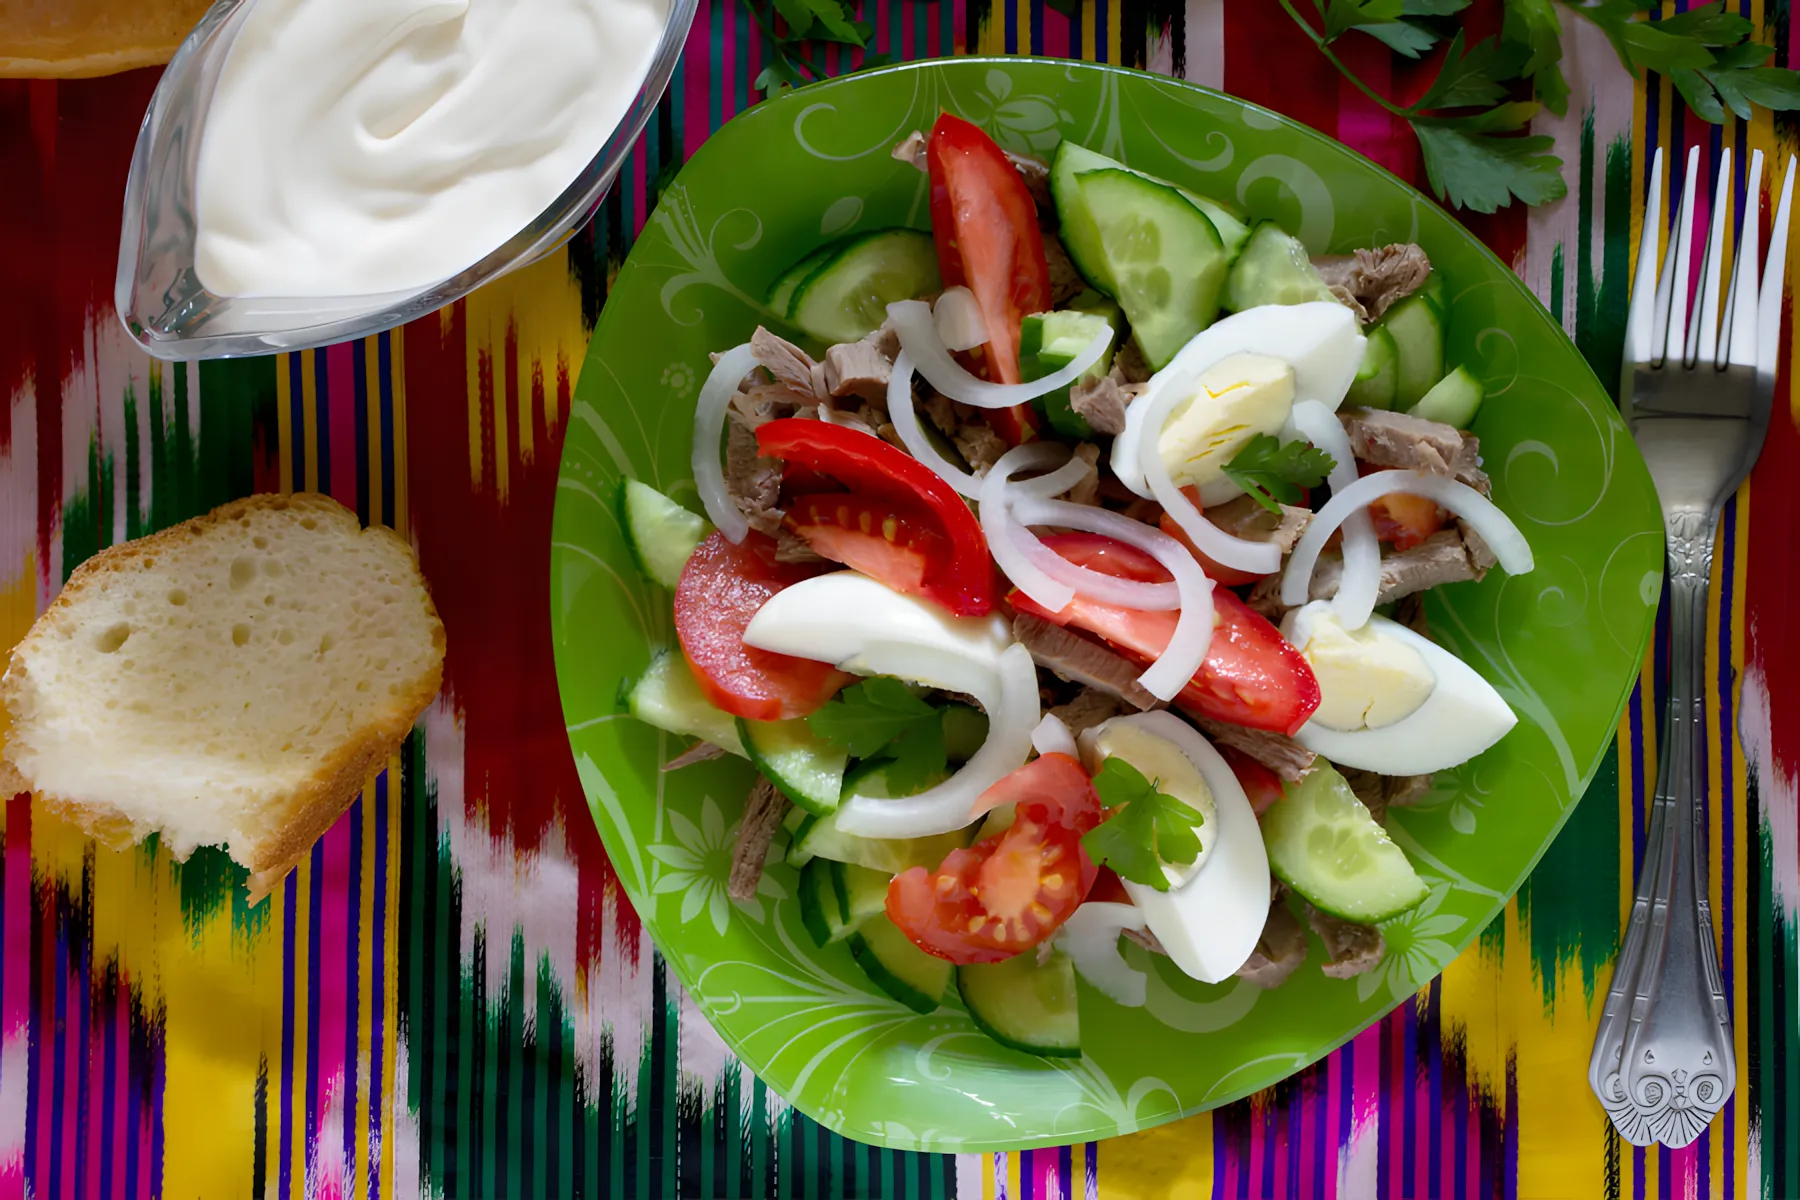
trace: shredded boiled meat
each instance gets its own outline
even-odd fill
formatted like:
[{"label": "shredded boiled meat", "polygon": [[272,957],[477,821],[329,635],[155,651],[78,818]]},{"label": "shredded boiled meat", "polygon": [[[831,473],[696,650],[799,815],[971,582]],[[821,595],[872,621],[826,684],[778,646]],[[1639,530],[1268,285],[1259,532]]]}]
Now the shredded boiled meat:
[{"label": "shredded boiled meat", "polygon": [[1063,244],[1055,235],[1045,232],[1042,238],[1049,274],[1049,279],[1053,306],[1059,306],[1087,289],[1087,284],[1077,269]]},{"label": "shredded boiled meat", "polygon": [[1050,715],[1057,716],[1076,738],[1122,712],[1121,703],[1116,697],[1091,687],[1083,687],[1069,702],[1048,709]]},{"label": "shredded boiled meat", "polygon": [[814,564],[829,561],[814,551],[810,544],[783,525],[776,534],[777,547],[775,557],[778,562],[802,564]]},{"label": "shredded boiled meat", "polygon": [[748,798],[733,849],[732,861],[727,883],[727,894],[733,901],[748,901],[755,898],[774,836],[790,806],[790,801],[768,779],[759,777]]},{"label": "shredded boiled meat", "polygon": [[994,464],[1009,448],[1003,439],[984,423],[972,421],[961,425],[953,435],[953,441],[958,451],[973,473],[979,475]]},{"label": "shredded boiled meat", "polygon": [[727,752],[710,742],[701,741],[667,762],[660,768],[664,772],[677,771],[689,766],[726,756]]},{"label": "shredded boiled meat", "polygon": [[760,457],[757,441],[751,424],[734,408],[728,412],[725,464],[726,491],[753,528],[772,537],[778,532],[783,513],[777,506],[782,476],[782,463],[777,459]]},{"label": "shredded boiled meat", "polygon": [[1038,665],[1066,681],[1080,683],[1117,697],[1139,709],[1148,709],[1160,706],[1160,701],[1137,682],[1144,669],[1101,645],[1033,615],[1021,613],[1013,618],[1014,637],[1028,648]]},{"label": "shredded boiled meat", "polygon": [[1385,945],[1379,930],[1374,927],[1345,921],[1319,911],[1309,905],[1307,911],[1308,922],[1324,943],[1327,959],[1320,969],[1329,977],[1340,979],[1352,978],[1375,968],[1385,954]]},{"label": "shredded boiled meat", "polygon": [[892,359],[883,354],[876,341],[866,338],[860,341],[835,345],[827,350],[824,365],[824,379],[828,395],[835,399],[854,397],[867,403],[885,403],[892,369]]},{"label": "shredded boiled meat", "polygon": [[1236,974],[1265,989],[1271,989],[1283,983],[1306,958],[1307,946],[1304,929],[1287,906],[1282,889],[1277,888],[1272,893],[1271,904],[1264,929],[1253,952]]},{"label": "shredded boiled meat", "polygon": [[1266,766],[1284,781],[1293,782],[1303,778],[1313,770],[1317,756],[1290,737],[1275,731],[1254,729],[1189,713],[1190,719],[1213,740],[1238,750]]},{"label": "shredded boiled meat", "polygon": [[[1387,604],[1444,584],[1474,580],[1478,576],[1462,537],[1455,529],[1438,531],[1419,544],[1404,551],[1387,550],[1381,558],[1377,604]],[[1321,556],[1310,585],[1310,599],[1331,599],[1336,594],[1343,567],[1341,556],[1333,552]]]},{"label": "shredded boiled meat", "polygon": [[752,353],[759,365],[765,368],[773,379],[793,392],[817,402],[827,398],[827,393],[815,388],[815,369],[818,365],[801,349],[759,325],[750,339]]},{"label": "shredded boiled meat", "polygon": [[1314,515],[1310,509],[1282,504],[1279,515],[1271,512],[1247,494],[1205,509],[1204,514],[1211,522],[1233,536],[1246,540],[1275,542],[1284,555],[1290,552],[1303,534]]},{"label": "shredded boiled meat", "polygon": [[1096,433],[1115,436],[1124,432],[1126,427],[1126,407],[1131,398],[1122,391],[1112,374],[1093,379],[1081,380],[1072,385],[1070,392],[1070,404],[1075,413],[1083,417]]},{"label": "shredded boiled meat", "polygon": [[1089,470],[1065,494],[1065,498],[1074,504],[1097,505],[1100,477],[1098,466],[1100,452],[1098,447],[1091,443],[1081,443],[1074,448],[1073,455],[1088,464]]},{"label": "shredded boiled meat", "polygon": [[1113,369],[1125,384],[1141,384],[1147,382],[1153,374],[1136,343],[1135,338],[1130,338],[1119,346],[1114,358]]},{"label": "shredded boiled meat", "polygon": [[1478,438],[1447,424],[1401,413],[1357,408],[1339,412],[1355,458],[1372,465],[1421,471],[1456,478],[1486,495],[1492,487],[1481,467]]},{"label": "shredded boiled meat", "polygon": [[1328,287],[1364,321],[1379,319],[1391,306],[1423,285],[1431,272],[1430,262],[1422,248],[1413,244],[1392,244],[1374,249],[1358,249],[1351,255],[1327,256],[1314,259],[1313,264]]}]

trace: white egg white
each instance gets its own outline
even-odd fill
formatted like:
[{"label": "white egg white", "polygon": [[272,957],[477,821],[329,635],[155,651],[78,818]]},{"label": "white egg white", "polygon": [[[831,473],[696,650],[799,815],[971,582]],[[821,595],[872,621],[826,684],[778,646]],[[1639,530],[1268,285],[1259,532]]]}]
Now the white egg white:
[{"label": "white egg white", "polygon": [[[1422,703],[1408,715],[1380,727],[1349,730],[1330,729],[1312,719],[1294,735],[1303,746],[1335,764],[1395,776],[1422,775],[1460,765],[1492,747],[1516,725],[1517,716],[1487,681],[1453,654],[1405,626],[1375,615],[1366,628],[1379,638],[1391,638],[1418,653],[1435,677],[1435,685]],[[1304,648],[1308,623],[1317,620],[1336,620],[1328,602],[1314,602],[1290,617],[1289,640]]]},{"label": "white egg white", "polygon": [[1267,855],[1256,815],[1228,763],[1195,729],[1168,712],[1149,712],[1114,718],[1098,728],[1095,744],[1104,754],[1106,729],[1119,725],[1135,727],[1174,744],[1199,771],[1212,795],[1214,830],[1201,829],[1207,855],[1186,881],[1163,892],[1128,880],[1124,885],[1150,930],[1182,971],[1203,982],[1215,983],[1231,977],[1253,953],[1268,918],[1271,886]]},{"label": "white egg white", "polygon": [[1354,313],[1337,302],[1318,301],[1292,306],[1263,305],[1220,319],[1189,341],[1126,410],[1127,429],[1114,440],[1111,464],[1118,479],[1139,496],[1152,497],[1139,457],[1144,417],[1161,388],[1193,389],[1202,373],[1233,355],[1248,353],[1280,359],[1294,367],[1295,402],[1315,399],[1334,412],[1340,405],[1361,366],[1366,342]]},{"label": "white egg white", "polygon": [[913,645],[931,656],[948,655],[997,672],[1000,656],[1013,641],[1006,619],[996,614],[985,617],[958,617],[929,602],[901,594],[858,572],[842,571],[808,579],[783,589],[763,604],[748,625],[743,637],[745,644],[767,651],[831,663],[853,673],[872,674],[859,659],[871,641]]}]

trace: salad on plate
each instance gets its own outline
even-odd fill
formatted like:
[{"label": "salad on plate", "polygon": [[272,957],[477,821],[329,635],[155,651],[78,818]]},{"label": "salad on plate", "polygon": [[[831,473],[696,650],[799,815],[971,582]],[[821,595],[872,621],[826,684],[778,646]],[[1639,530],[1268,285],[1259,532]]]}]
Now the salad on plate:
[{"label": "salad on plate", "polygon": [[1432,775],[1484,753],[1517,722],[1492,685],[1429,637],[1420,600],[1430,588],[1532,569],[1530,545],[1491,499],[1471,423],[1484,399],[1479,381],[1444,358],[1450,296],[1420,247],[1396,244],[1317,259],[1280,227],[1065,141],[1049,163],[1004,152],[974,125],[947,114],[893,151],[929,175],[931,229],[864,232],[814,250],[774,282],[767,304],[799,342],[760,326],[745,345],[719,348],[696,405],[692,466],[704,517],[633,479],[619,486],[620,519],[643,573],[672,590],[678,647],[662,652],[627,690],[633,716],[696,742],[663,769],[735,754],[757,768],[732,862],[731,894],[747,899],[778,856],[799,869],[803,922],[821,948],[842,942],[878,987],[921,1013],[959,1003],[995,1041],[1037,1055],[1080,1055],[1077,979],[1125,1007],[1145,1005],[1147,978],[1121,951],[1127,937],[1199,981],[1279,986],[1308,958],[1308,925],[1323,945],[1322,971],[1343,978],[1372,969],[1384,953],[1379,924],[1421,903],[1428,890],[1383,820],[1430,790]]}]

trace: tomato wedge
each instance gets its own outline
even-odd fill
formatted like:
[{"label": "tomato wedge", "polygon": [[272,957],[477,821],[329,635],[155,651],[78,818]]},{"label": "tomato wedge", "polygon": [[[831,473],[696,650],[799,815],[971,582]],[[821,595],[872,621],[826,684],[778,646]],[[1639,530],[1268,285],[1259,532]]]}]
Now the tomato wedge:
[{"label": "tomato wedge", "polygon": [[760,453],[802,467],[813,485],[835,482],[847,491],[822,491],[790,499],[785,524],[823,556],[868,574],[898,592],[920,595],[964,617],[991,613],[995,600],[994,577],[986,542],[976,517],[951,486],[922,463],[885,442],[862,431],[799,417],[767,422],[756,431]]},{"label": "tomato wedge", "polygon": [[[1207,576],[1219,584],[1229,587],[1243,586],[1258,581],[1262,576],[1223,566],[1217,563],[1198,549],[1174,518],[1165,512],[1160,515],[1158,522],[1160,528],[1186,548],[1202,566]],[[1184,496],[1198,509],[1203,508],[1197,487],[1188,486],[1181,489]]]},{"label": "tomato wedge", "polygon": [[[1292,734],[1303,725],[1320,703],[1319,687],[1308,663],[1271,623],[1221,587],[1213,592],[1216,615],[1214,635],[1202,667],[1174,701],[1178,706],[1203,716],[1240,725]],[[1050,612],[1015,590],[1007,599],[1018,610],[1096,634],[1118,650],[1140,661],[1151,661],[1167,647],[1179,616],[1173,611],[1151,612],[1107,604],[1079,595],[1062,612]],[[1161,564],[1144,552],[1112,539],[1086,533],[1045,536],[1043,542],[1069,561],[1118,577],[1148,582],[1168,582],[1171,577]]]},{"label": "tomato wedge", "polygon": [[[974,369],[985,378],[1007,384],[1020,383],[1019,346],[1023,317],[1052,308],[1051,286],[1036,207],[1021,176],[999,147],[975,125],[944,112],[932,128],[927,144],[931,216],[944,287],[968,286],[985,320],[991,341],[978,351]],[[990,425],[1012,445],[1031,439],[1038,425],[1032,409],[1025,406],[989,413]]]},{"label": "tomato wedge", "polygon": [[1015,821],[1007,830],[976,845],[951,852],[935,872],[917,866],[894,877],[886,901],[887,915],[924,951],[958,964],[997,962],[1038,945],[1052,935],[1089,894],[1098,872],[1079,839],[1099,822],[1102,808],[1086,773],[1075,759],[1056,753],[1044,755],[1006,777],[983,795],[983,804],[1017,803]]},{"label": "tomato wedge", "polygon": [[1250,802],[1253,809],[1259,817],[1284,795],[1283,785],[1279,777],[1267,766],[1234,747],[1219,745],[1218,749],[1229,765]]},{"label": "tomato wedge", "polygon": [[[1392,494],[1373,501],[1368,508],[1379,541],[1391,543],[1396,550],[1403,551],[1417,546],[1443,528],[1449,515],[1430,498],[1401,494]],[[1365,475],[1382,468],[1365,464],[1358,473]]]},{"label": "tomato wedge", "polygon": [[804,716],[814,711],[854,678],[829,664],[765,651],[744,645],[743,634],[753,616],[769,598],[782,589],[817,573],[816,569],[776,561],[774,539],[752,530],[741,544],[733,544],[717,531],[702,541],[684,567],[674,598],[674,624],[685,658],[708,699],[721,710],[746,719],[767,721]]}]

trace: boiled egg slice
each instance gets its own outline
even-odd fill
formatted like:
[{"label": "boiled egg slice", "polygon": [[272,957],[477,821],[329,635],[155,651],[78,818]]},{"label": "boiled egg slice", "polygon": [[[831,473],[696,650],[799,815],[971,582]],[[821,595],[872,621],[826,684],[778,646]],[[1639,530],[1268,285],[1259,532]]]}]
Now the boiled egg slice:
[{"label": "boiled egg slice", "polygon": [[1492,747],[1517,723],[1516,715],[1487,681],[1454,655],[1405,626],[1376,615],[1354,632],[1343,627],[1330,601],[1317,601],[1289,612],[1282,625],[1283,634],[1309,662],[1319,685],[1322,701],[1310,720],[1294,736],[1303,746],[1338,765],[1395,776],[1422,775],[1461,764]]},{"label": "boiled egg slice", "polygon": [[801,581],[776,593],[755,613],[743,636],[744,643],[758,649],[830,663],[852,673],[872,674],[864,657],[870,642],[898,643],[917,648],[928,655],[944,654],[991,671],[998,671],[1000,657],[1013,640],[1007,620],[997,613],[984,617],[958,617],[929,602],[896,592],[872,578],[853,571],[841,571]]},{"label": "boiled egg slice", "polygon": [[[1167,456],[1216,440],[1231,452],[1208,457],[1202,472],[1218,468],[1255,432],[1272,432],[1282,426],[1293,403],[1311,398],[1336,411],[1361,365],[1366,342],[1354,313],[1337,302],[1320,301],[1288,306],[1263,305],[1223,318],[1196,335],[1126,408],[1126,430],[1114,440],[1111,464],[1120,481],[1140,496],[1153,496],[1139,458],[1148,413],[1165,388],[1179,391],[1156,443],[1178,482],[1186,471]],[[1215,504],[1237,492],[1236,487],[1220,476],[1208,479],[1201,499]],[[1189,429],[1171,443],[1162,436],[1180,425]],[[1254,389],[1239,396],[1230,395],[1241,385]],[[1240,424],[1248,428],[1241,438],[1232,430]],[[1273,359],[1286,373],[1266,362]]]},{"label": "boiled egg slice", "polygon": [[1165,711],[1116,717],[1093,730],[1088,743],[1099,762],[1116,754],[1156,783],[1158,789],[1189,804],[1202,814],[1200,855],[1191,866],[1163,868],[1170,885],[1167,892],[1127,880],[1124,886],[1147,925],[1181,970],[1202,982],[1217,983],[1233,975],[1253,953],[1267,919],[1270,902],[1270,878],[1267,855],[1256,816],[1229,765],[1195,729]]}]

